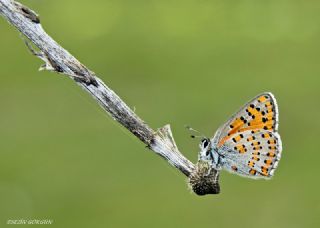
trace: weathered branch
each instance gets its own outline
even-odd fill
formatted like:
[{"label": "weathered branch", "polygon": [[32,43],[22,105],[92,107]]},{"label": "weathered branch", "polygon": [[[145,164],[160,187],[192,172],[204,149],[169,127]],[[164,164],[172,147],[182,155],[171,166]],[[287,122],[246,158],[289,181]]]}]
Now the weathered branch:
[{"label": "weathered branch", "polygon": [[44,61],[45,65],[39,68],[56,72],[67,75],[96,99],[102,108],[110,114],[112,118],[117,121],[131,132],[150,148],[187,176],[191,178],[190,183],[194,191],[198,194],[219,193],[218,176],[218,172],[205,166],[196,166],[181,154],[176,145],[169,125],[164,126],[156,131],[152,129],[144,122],[106,85],[97,76],[51,38],[42,28],[38,15],[32,10],[13,0],[0,0],[0,13],[8,22],[14,26],[32,42],[40,51],[35,51],[27,41],[27,44],[32,53]]}]

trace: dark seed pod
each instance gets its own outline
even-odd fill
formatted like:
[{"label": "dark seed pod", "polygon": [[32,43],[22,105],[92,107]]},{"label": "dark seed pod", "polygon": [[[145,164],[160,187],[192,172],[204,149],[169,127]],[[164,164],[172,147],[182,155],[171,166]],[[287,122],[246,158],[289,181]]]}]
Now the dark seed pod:
[{"label": "dark seed pod", "polygon": [[220,192],[220,187],[218,182],[219,180],[219,175],[218,171],[212,168],[208,162],[204,161],[199,161],[195,166],[195,168],[189,177],[189,184],[194,193],[201,196],[203,195],[212,194],[219,194]]}]

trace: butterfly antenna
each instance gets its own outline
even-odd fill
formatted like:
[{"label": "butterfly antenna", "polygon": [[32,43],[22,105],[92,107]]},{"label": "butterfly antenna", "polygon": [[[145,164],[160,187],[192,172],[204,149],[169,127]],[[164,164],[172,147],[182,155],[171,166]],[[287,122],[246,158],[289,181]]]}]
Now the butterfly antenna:
[{"label": "butterfly antenna", "polygon": [[198,134],[201,134],[199,135],[193,135],[192,133],[191,138],[205,138],[204,134],[198,131],[187,125],[185,127],[190,131],[194,132]]}]

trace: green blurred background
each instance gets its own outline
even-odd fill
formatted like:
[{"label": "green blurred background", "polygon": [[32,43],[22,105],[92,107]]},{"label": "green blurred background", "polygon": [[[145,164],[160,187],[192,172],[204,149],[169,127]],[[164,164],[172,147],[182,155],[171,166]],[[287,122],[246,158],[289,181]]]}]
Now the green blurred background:
[{"label": "green blurred background", "polygon": [[112,0],[27,0],[22,2],[39,13],[44,27],[49,34],[87,66],[94,71],[132,107],[154,129],[170,123],[179,148],[191,161],[196,161],[198,149],[198,140],[192,140],[183,125],[188,124],[210,136],[232,114],[243,104],[260,92],[271,91],[277,98],[280,110],[280,131],[283,141],[283,156],[275,176],[271,181],[245,179],[225,172],[221,174],[221,194],[198,197],[187,189],[186,178],[162,159],[146,149],[144,145],[105,113],[90,96],[67,77],[48,72],[36,71],[43,62],[30,55],[16,30],[1,18],[0,23],[0,105],[0,228],[6,224],[7,219],[54,219],[53,227],[276,227],[320,227],[319,171],[320,83],[320,1],[272,0],[268,1],[248,0],[233,1],[219,0],[148,1]]}]

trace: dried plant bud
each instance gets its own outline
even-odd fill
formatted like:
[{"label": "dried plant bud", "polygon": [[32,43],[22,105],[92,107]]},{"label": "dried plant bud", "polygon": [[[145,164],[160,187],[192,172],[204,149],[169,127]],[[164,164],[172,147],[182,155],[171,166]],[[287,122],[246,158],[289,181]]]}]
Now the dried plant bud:
[{"label": "dried plant bud", "polygon": [[220,190],[220,187],[218,182],[219,178],[219,172],[212,168],[211,166],[208,162],[204,161],[199,161],[195,166],[194,170],[193,171],[189,177],[189,184],[194,193],[198,195],[217,194],[219,194]]}]

